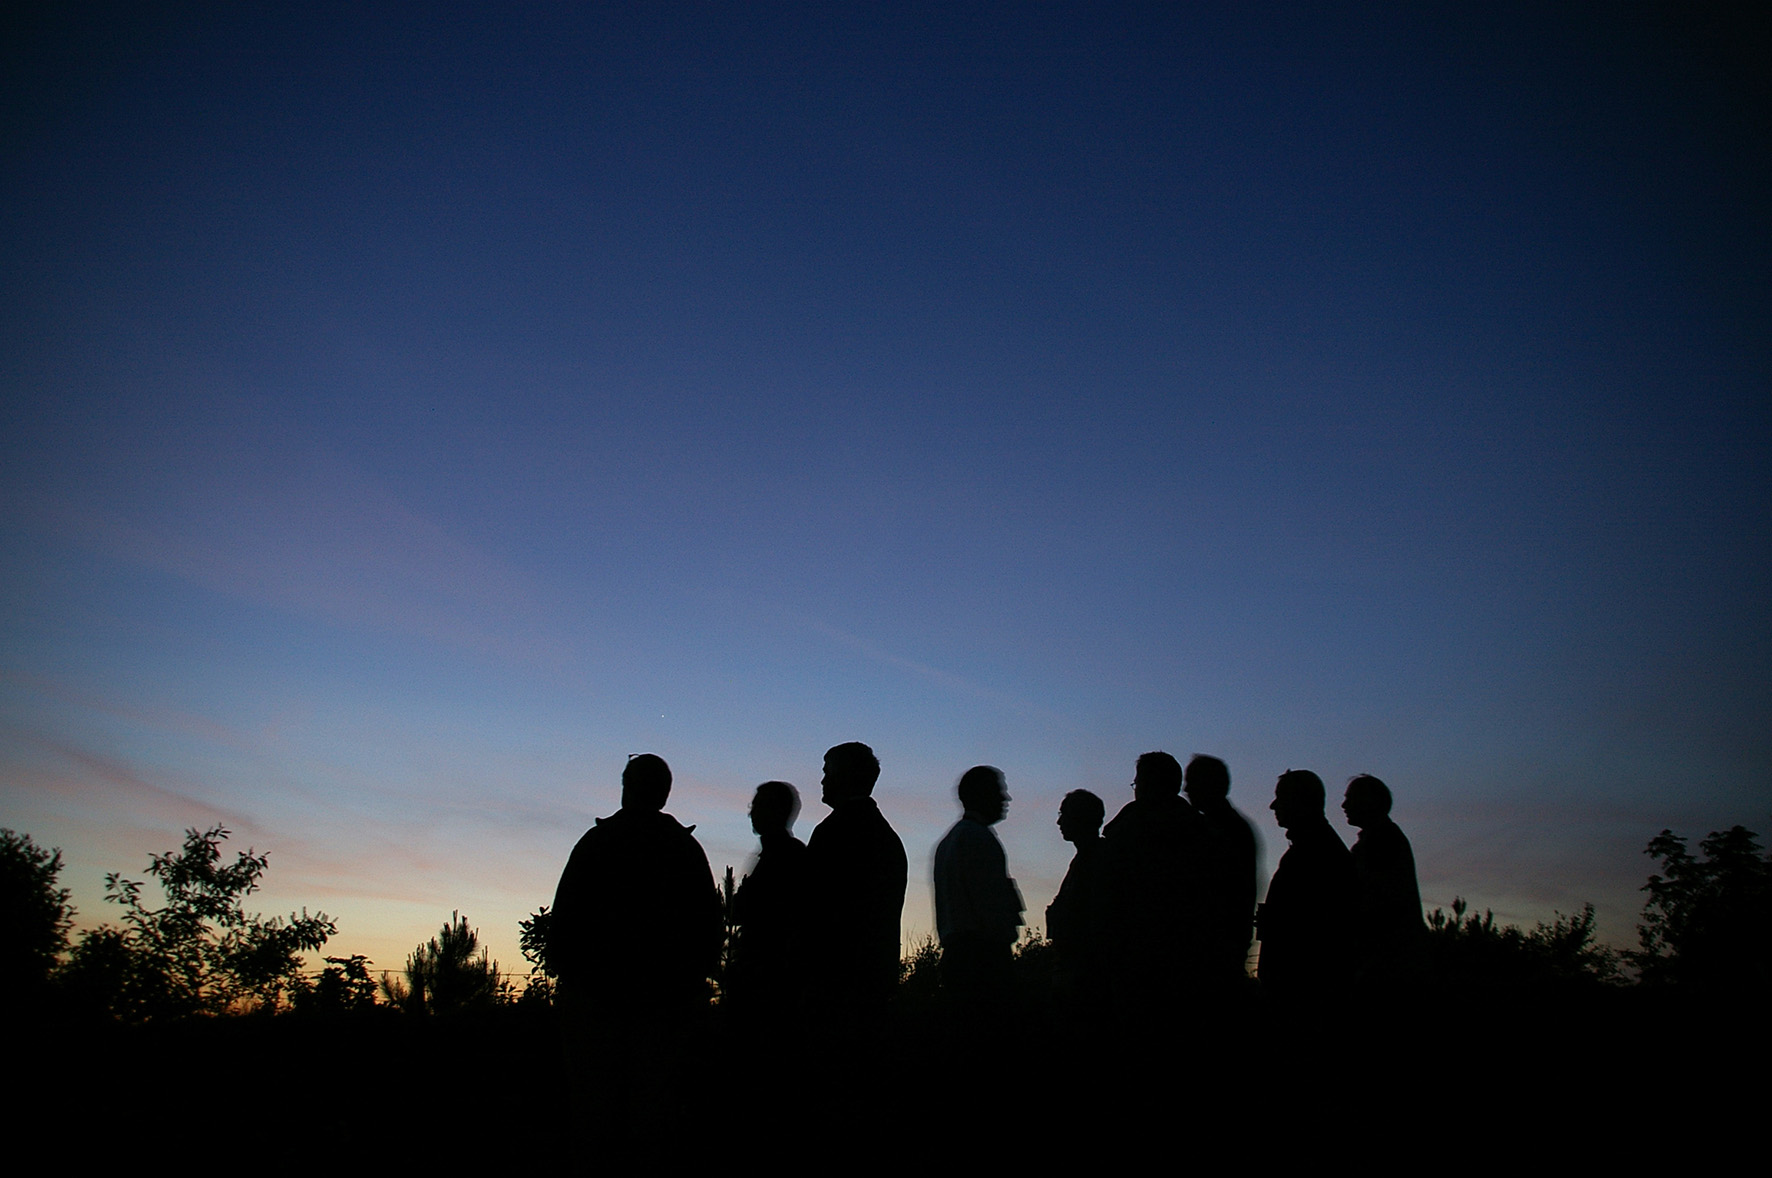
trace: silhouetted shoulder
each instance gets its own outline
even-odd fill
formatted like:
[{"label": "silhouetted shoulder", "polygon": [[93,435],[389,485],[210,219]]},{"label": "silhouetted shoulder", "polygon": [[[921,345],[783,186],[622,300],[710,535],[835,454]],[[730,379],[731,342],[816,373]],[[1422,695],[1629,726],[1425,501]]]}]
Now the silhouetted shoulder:
[{"label": "silhouetted shoulder", "polygon": [[717,955],[721,933],[720,902],[704,852],[689,829],[662,812],[624,809],[594,825],[577,843],[564,871],[555,898],[555,923],[550,950],[565,981],[604,995],[626,994],[631,1000],[666,1001],[677,995],[688,999],[703,989]]},{"label": "silhouetted shoulder", "polygon": [[752,926],[773,924],[776,918],[801,905],[809,853],[807,846],[790,834],[766,842],[755,867],[745,878],[734,897],[735,919],[741,924]]},{"label": "silhouetted shoulder", "polygon": [[964,817],[951,828],[937,846],[934,861],[934,888],[938,934],[945,946],[967,937],[1011,946],[1015,942],[1023,910],[1020,894],[1007,872],[1006,855],[998,837],[987,824]]},{"label": "silhouetted shoulder", "polygon": [[1047,934],[1066,962],[1080,968],[1093,965],[1101,952],[1111,911],[1107,881],[1104,875],[1105,846],[1098,838],[1078,846],[1057,893],[1046,911]]},{"label": "silhouetted shoulder", "polygon": [[901,903],[907,876],[907,858],[902,841],[870,797],[843,803],[815,828],[807,846],[816,870],[833,871],[840,875],[853,874],[864,867],[880,872],[873,882],[886,893],[895,880]]},{"label": "silhouetted shoulder", "polygon": [[888,996],[896,982],[900,947],[899,928],[908,876],[908,862],[903,844],[870,797],[844,800],[815,828],[808,843],[807,861],[813,894],[813,950],[823,989],[834,995]]},{"label": "silhouetted shoulder", "polygon": [[1290,847],[1282,857],[1270,884],[1261,917],[1260,977],[1265,987],[1294,992],[1307,987],[1329,987],[1346,980],[1352,957],[1349,933],[1356,901],[1356,882],[1353,858],[1338,834],[1323,819],[1289,827]]},{"label": "silhouetted shoulder", "polygon": [[1425,930],[1413,851],[1406,836],[1394,822],[1385,819],[1371,822],[1362,831],[1351,851],[1359,897],[1360,940],[1369,964],[1400,951]]},{"label": "silhouetted shoulder", "polygon": [[1199,844],[1200,927],[1203,975],[1217,984],[1231,984],[1246,979],[1258,883],[1258,842],[1251,823],[1223,798],[1210,800],[1200,808],[1205,835]]}]

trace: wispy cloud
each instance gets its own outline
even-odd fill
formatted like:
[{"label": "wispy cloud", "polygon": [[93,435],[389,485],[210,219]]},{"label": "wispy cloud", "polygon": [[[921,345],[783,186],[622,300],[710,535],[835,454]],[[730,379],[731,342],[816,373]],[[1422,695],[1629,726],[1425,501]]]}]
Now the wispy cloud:
[{"label": "wispy cloud", "polygon": [[69,799],[77,812],[108,816],[127,812],[175,828],[219,824],[250,835],[262,828],[245,812],[224,807],[153,780],[126,761],[40,731],[9,724],[3,727],[8,740],[46,751],[66,766],[67,771],[31,775],[32,789]]},{"label": "wispy cloud", "polygon": [[0,684],[21,688],[55,702],[135,724],[154,731],[190,737],[236,749],[255,748],[259,742],[253,737],[205,716],[163,706],[126,704],[74,686],[54,677],[0,667]]},{"label": "wispy cloud", "polygon": [[805,623],[812,630],[873,661],[905,672],[959,694],[990,702],[1014,711],[1035,715],[1056,723],[1068,723],[1067,718],[1022,697],[987,687],[961,675],[893,653],[873,642],[817,619],[807,619]]},{"label": "wispy cloud", "polygon": [[27,511],[61,535],[80,539],[120,561],[158,570],[213,591],[350,625],[391,631],[520,662],[556,665],[565,661],[561,635],[547,626],[541,586],[528,572],[463,538],[436,518],[414,507],[366,472],[333,458],[308,456],[304,459],[209,474],[177,489],[152,510],[124,505],[36,499]]}]

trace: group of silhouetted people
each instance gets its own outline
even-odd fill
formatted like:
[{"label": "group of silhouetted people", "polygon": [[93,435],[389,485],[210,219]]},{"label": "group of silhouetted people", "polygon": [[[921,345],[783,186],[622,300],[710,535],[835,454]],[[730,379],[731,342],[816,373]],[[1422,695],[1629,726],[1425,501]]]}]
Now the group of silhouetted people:
[{"label": "group of silhouetted people", "polygon": [[[832,810],[804,845],[790,832],[801,802],[793,785],[775,780],[757,787],[750,818],[762,846],[758,861],[734,897],[734,917],[740,929],[726,973],[726,998],[737,1008],[784,1011],[812,998],[840,1011],[863,1012],[888,1001],[899,978],[899,928],[908,874],[903,844],[870,797],[881,770],[868,746],[850,742],[830,749],[824,760],[823,801]],[[722,907],[705,855],[689,829],[662,811],[672,782],[669,767],[654,754],[631,757],[623,774],[622,807],[588,831],[573,850],[556,894],[549,937],[549,963],[562,982],[562,999],[571,1007],[629,1020],[666,1018],[704,1001],[725,937]]]},{"label": "group of silhouetted people", "polygon": [[[666,1109],[684,1047],[681,1033],[706,1002],[725,939],[725,915],[705,854],[689,828],[662,811],[671,786],[671,770],[659,756],[645,754],[631,757],[622,775],[622,806],[579,839],[562,875],[551,912],[546,959],[558,978],[572,1089],[590,1107],[610,1110],[606,1131],[635,1134],[664,1128],[637,1123]],[[774,780],[757,787],[750,816],[762,848],[757,863],[732,899],[739,932],[724,974],[726,1003],[753,1028],[766,1028],[813,1000],[843,1023],[866,1025],[869,1013],[884,1009],[898,980],[900,922],[908,874],[904,847],[871,798],[880,765],[867,745],[851,743],[830,748],[824,760],[823,799],[831,811],[804,845],[790,833],[800,802],[794,786]]]},{"label": "group of silhouetted people", "polygon": [[1424,929],[1416,872],[1410,843],[1389,816],[1392,800],[1388,787],[1376,777],[1361,774],[1349,782],[1342,807],[1349,823],[1362,831],[1351,851],[1325,819],[1325,785],[1314,772],[1292,769],[1279,777],[1271,807],[1291,844],[1272,877],[1258,923],[1261,942],[1260,976],[1264,987],[1278,993],[1295,994],[1311,990],[1330,991],[1355,978],[1379,979],[1407,971]]},{"label": "group of silhouetted people", "polygon": [[[1061,803],[1057,826],[1076,852],[1046,916],[1061,999],[1078,1012],[1110,1002],[1149,1008],[1181,995],[1248,986],[1251,942],[1260,936],[1260,988],[1279,997],[1331,992],[1349,980],[1406,972],[1424,926],[1409,841],[1390,819],[1391,791],[1374,776],[1351,779],[1342,808],[1360,834],[1351,851],[1326,820],[1324,784],[1314,772],[1290,769],[1278,779],[1271,808],[1290,841],[1257,913],[1259,843],[1249,822],[1229,803],[1230,772],[1216,756],[1195,756],[1185,769],[1165,751],[1138,757],[1131,799],[1110,822],[1102,799],[1087,790],[1072,790]],[[582,836],[566,866],[553,906],[548,955],[566,1003],[591,1020],[666,1021],[704,1002],[724,944],[723,1000],[736,1013],[767,1019],[809,1007],[861,1018],[884,1007],[900,977],[900,923],[907,879],[906,850],[871,796],[881,768],[869,746],[850,742],[827,751],[821,798],[830,811],[804,844],[791,833],[801,802],[793,785],[774,780],[757,787],[749,813],[761,852],[725,914],[704,853],[691,831],[663,811],[672,779],[666,763],[650,753],[631,758],[622,776],[622,807]],[[943,988],[963,1015],[987,1023],[1005,1010],[1024,907],[996,832],[1010,799],[1002,771],[982,764],[962,775],[956,788],[963,813],[934,850],[934,894]]]}]

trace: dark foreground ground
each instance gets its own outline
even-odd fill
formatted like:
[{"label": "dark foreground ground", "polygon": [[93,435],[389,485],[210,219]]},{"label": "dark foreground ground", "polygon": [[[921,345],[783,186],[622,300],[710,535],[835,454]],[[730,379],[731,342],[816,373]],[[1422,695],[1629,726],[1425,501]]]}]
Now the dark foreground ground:
[{"label": "dark foreground ground", "polygon": [[497,1166],[575,1172],[679,1169],[879,1172],[945,1170],[972,1159],[995,1170],[1232,1168],[1244,1172],[1350,1162],[1364,1170],[1513,1166],[1650,1169],[1650,1156],[1702,1156],[1744,1136],[1763,1141],[1767,1107],[1765,994],[1719,998],[1630,989],[1588,989],[1563,993],[1443,993],[1277,1010],[1256,992],[1175,1006],[1144,1018],[1109,1009],[1088,1025],[1047,1012],[1023,1013],[998,1025],[957,1017],[938,1003],[900,1006],[872,1027],[745,1027],[710,1009],[704,1022],[673,1033],[624,1036],[617,1027],[576,1074],[565,1065],[556,1011],[511,1006],[453,1018],[413,1018],[383,1009],[332,1017],[249,1017],[130,1028],[13,1017],[8,1037],[10,1156],[105,1159],[148,1170],[431,1169],[484,1159]]}]

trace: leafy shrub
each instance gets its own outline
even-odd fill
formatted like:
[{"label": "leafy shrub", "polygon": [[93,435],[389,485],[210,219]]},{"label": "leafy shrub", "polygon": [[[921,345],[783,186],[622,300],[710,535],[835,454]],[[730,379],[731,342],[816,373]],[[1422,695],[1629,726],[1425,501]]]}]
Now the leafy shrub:
[{"label": "leafy shrub", "polygon": [[368,968],[370,961],[364,955],[357,954],[349,957],[325,957],[326,966],[316,980],[299,979],[291,992],[292,1003],[297,1011],[305,1013],[337,1013],[367,1009],[376,1005],[377,985]]},{"label": "leafy shrub", "polygon": [[1647,845],[1646,853],[1661,865],[1661,872],[1650,875],[1643,889],[1649,893],[1638,928],[1640,949],[1626,955],[1639,970],[1643,983],[1765,988],[1772,980],[1772,859],[1763,854],[1755,833],[1737,824],[1726,831],[1714,832],[1701,841],[1698,858],[1688,852],[1685,839],[1665,829]]},{"label": "leafy shrub", "polygon": [[67,946],[74,910],[69,904],[69,890],[57,886],[62,861],[60,849],[46,850],[36,845],[30,836],[0,828],[0,994],[9,1000],[42,991]]},{"label": "leafy shrub", "polygon": [[383,974],[381,990],[390,1001],[413,1013],[452,1014],[474,1008],[495,1005],[509,1000],[509,985],[501,979],[498,963],[490,959],[488,951],[480,947],[476,930],[470,929],[465,918],[457,911],[436,936],[418,947],[407,958],[403,980]]},{"label": "leafy shrub", "polygon": [[220,845],[231,833],[219,824],[205,831],[187,830],[182,850],[151,855],[148,875],[157,882],[165,902],[150,908],[144,897],[145,882],[107,874],[105,900],[122,908],[121,927],[106,926],[83,933],[62,974],[70,994],[91,1007],[129,1021],[147,1021],[248,1009],[277,1009],[287,992],[300,986],[301,953],[321,948],[337,928],[324,913],[267,918],[243,911],[242,899],[257,889],[268,864],[267,856],[241,851],[230,865],[222,861]]},{"label": "leafy shrub", "polygon": [[940,986],[940,970],[941,948],[932,934],[925,934],[921,941],[912,946],[911,953],[901,960],[897,997],[899,1002],[924,1003],[934,1000]]},{"label": "leafy shrub", "polygon": [[1493,912],[1486,909],[1481,917],[1469,912],[1466,900],[1455,896],[1450,917],[1438,907],[1428,917],[1427,957],[1434,972],[1444,980],[1520,986],[1553,983],[1596,983],[1617,981],[1620,975],[1618,954],[1595,939],[1595,917],[1593,904],[1585,904],[1581,913],[1572,916],[1556,913],[1552,923],[1539,922],[1529,932],[1512,925],[1497,925]]}]

